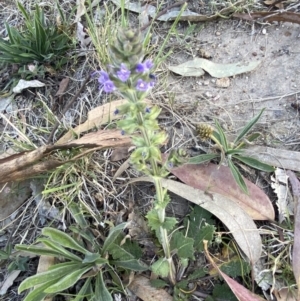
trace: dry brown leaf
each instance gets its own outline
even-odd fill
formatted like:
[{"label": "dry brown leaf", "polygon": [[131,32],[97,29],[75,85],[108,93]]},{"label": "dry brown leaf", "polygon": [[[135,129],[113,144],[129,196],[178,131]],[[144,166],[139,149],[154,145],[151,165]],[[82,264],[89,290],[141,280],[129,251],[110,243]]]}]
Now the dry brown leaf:
[{"label": "dry brown leaf", "polygon": [[[289,180],[291,184],[294,198],[295,205],[294,220],[295,218],[294,227],[294,238],[293,251],[292,258],[293,272],[299,289],[300,285],[300,183],[296,175],[291,171],[287,171],[287,175],[289,176]],[[298,290],[298,295],[297,297],[299,301],[300,299],[300,290]]]},{"label": "dry brown leaf", "polygon": [[128,158],[130,154],[129,153],[129,148],[127,147],[119,147],[115,149],[114,149],[110,157],[110,161],[115,162],[124,159]]},{"label": "dry brown leaf", "polygon": [[56,94],[54,95],[57,96],[62,96],[66,90],[68,86],[70,80],[69,77],[65,77],[67,78],[62,79],[59,85],[59,88]]},{"label": "dry brown leaf", "polygon": [[188,185],[214,195],[214,193],[218,193],[231,200],[237,205],[241,207],[253,220],[274,220],[274,208],[268,196],[257,186],[245,179],[246,184],[248,188],[249,195],[242,193],[239,187],[232,176],[229,168],[224,166],[220,166],[211,163],[209,164],[186,164],[171,170],[170,171],[183,182]]},{"label": "dry brown leaf", "polygon": [[[73,129],[69,130],[64,136],[57,141],[56,145],[64,144],[70,141],[70,140],[74,140],[74,137],[79,135],[84,132],[85,132],[94,128],[98,128],[102,125],[110,122],[121,117],[122,116],[115,115],[114,113],[117,108],[123,104],[124,104],[128,101],[123,99],[124,100],[120,100],[114,101],[109,103],[95,108],[88,112],[88,118],[84,123],[79,125]],[[149,105],[152,103],[148,100],[146,100]]]},{"label": "dry brown leaf", "polygon": [[209,261],[224,279],[234,294],[238,299],[240,301],[264,301],[264,299],[250,291],[246,288],[231,278],[221,271],[210,255],[208,251],[207,246],[208,241],[204,240],[206,241],[203,241],[205,254],[206,256]]},{"label": "dry brown leaf", "polygon": [[[131,141],[130,137],[122,135],[119,130],[102,130],[100,131],[94,132],[87,134],[81,138],[62,145],[47,146],[43,146],[33,151],[13,155],[0,160],[0,183],[5,183],[11,181],[18,181],[32,177],[43,172],[48,171],[68,162],[76,160],[90,152],[104,148],[112,148],[120,146],[131,146]],[[80,147],[88,150],[75,157],[68,161],[61,162],[56,159],[51,158],[51,152],[56,151],[54,150],[69,149],[73,147]]]},{"label": "dry brown leaf", "polygon": [[264,19],[262,20],[267,21],[271,22],[273,21],[284,22],[288,22],[300,24],[300,13],[290,12],[279,12],[281,11],[276,12],[272,11],[273,12],[264,12],[260,11],[262,12],[257,12],[249,14],[248,13],[242,14],[233,14],[233,18],[234,17],[241,19],[250,21],[260,19]]},{"label": "dry brown leaf", "polygon": [[165,290],[161,289],[157,289],[151,286],[150,280],[148,278],[139,275],[135,277],[128,287],[134,294],[140,298],[145,301],[172,301],[173,297],[168,294]]},{"label": "dry brown leaf", "polygon": [[129,168],[130,164],[130,158],[129,158],[124,162],[123,162],[116,172],[114,176],[113,177],[112,181],[114,182],[123,172]]},{"label": "dry brown leaf", "polygon": [[261,146],[249,146],[244,150],[246,155],[257,159],[267,164],[281,168],[286,169],[292,170],[300,172],[300,152],[291,151]]}]

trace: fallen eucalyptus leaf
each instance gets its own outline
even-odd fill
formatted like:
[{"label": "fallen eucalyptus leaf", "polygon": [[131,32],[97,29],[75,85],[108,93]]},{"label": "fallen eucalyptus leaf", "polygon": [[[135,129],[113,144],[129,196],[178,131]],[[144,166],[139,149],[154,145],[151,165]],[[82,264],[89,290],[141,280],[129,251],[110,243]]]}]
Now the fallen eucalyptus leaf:
[{"label": "fallen eucalyptus leaf", "polygon": [[242,285],[228,276],[220,270],[220,269],[214,261],[210,255],[207,248],[207,241],[204,241],[204,244],[205,254],[210,263],[212,264],[214,268],[218,270],[219,274],[221,275],[228,285],[234,294],[238,299],[240,301],[265,301],[264,299],[250,291]]},{"label": "fallen eucalyptus leaf", "polygon": [[37,80],[32,80],[28,81],[21,79],[18,83],[13,89],[13,92],[16,93],[21,93],[22,91],[23,90],[29,88],[35,88],[44,87],[45,85],[45,84]]},{"label": "fallen eucalyptus leaf", "polygon": [[169,69],[173,72],[183,76],[200,76],[204,74],[203,69],[207,72],[213,77],[219,78],[223,78],[228,77],[247,72],[254,70],[260,63],[260,61],[254,61],[246,63],[241,62],[229,64],[221,64],[212,62],[206,59],[200,58],[195,58],[192,60],[176,66],[170,66]]},{"label": "fallen eucalyptus leaf", "polygon": [[217,164],[210,163],[205,165],[201,164],[186,164],[169,170],[184,183],[190,186],[207,192],[213,195],[216,193],[220,194],[229,199],[245,211],[253,220],[273,220],[275,215],[273,206],[267,195],[257,186],[245,179],[246,184],[248,188],[249,195],[242,193],[234,180],[228,167],[215,165]]}]

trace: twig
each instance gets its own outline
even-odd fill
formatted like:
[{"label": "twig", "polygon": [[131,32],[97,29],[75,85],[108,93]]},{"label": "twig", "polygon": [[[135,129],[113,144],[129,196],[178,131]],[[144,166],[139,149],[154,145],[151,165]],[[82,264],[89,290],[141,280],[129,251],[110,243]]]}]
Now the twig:
[{"label": "twig", "polygon": [[58,127],[60,123],[60,120],[68,110],[74,102],[78,97],[89,80],[91,76],[89,76],[91,75],[87,76],[83,83],[78,91],[73,97],[66,105],[63,110],[58,119],[59,119],[55,124],[52,130],[48,139],[47,144],[51,144],[54,134]]},{"label": "twig", "polygon": [[154,17],[152,21],[147,23],[143,26],[140,28],[140,32],[141,31],[145,30],[148,26],[150,26],[153,21],[157,19],[161,16],[167,13],[169,9],[185,4],[186,1],[180,1],[178,2],[177,2],[167,7],[160,12]]}]

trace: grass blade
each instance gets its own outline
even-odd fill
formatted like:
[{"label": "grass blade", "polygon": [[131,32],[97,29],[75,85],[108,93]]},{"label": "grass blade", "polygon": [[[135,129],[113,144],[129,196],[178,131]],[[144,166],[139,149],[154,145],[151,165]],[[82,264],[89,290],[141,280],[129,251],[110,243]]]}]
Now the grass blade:
[{"label": "grass blade", "polygon": [[215,118],[215,123],[217,130],[218,136],[219,134],[219,139],[218,139],[223,147],[225,153],[227,152],[228,148],[228,144],[227,139],[223,130],[218,121]]},{"label": "grass blade", "polygon": [[249,121],[249,122],[242,130],[236,138],[234,142],[234,146],[235,145],[246,135],[257,122],[261,116],[263,112],[265,109],[263,108],[259,114]]},{"label": "grass blade", "polygon": [[202,155],[195,156],[189,159],[188,164],[201,164],[201,163],[209,161],[220,156],[219,154],[200,154]]}]

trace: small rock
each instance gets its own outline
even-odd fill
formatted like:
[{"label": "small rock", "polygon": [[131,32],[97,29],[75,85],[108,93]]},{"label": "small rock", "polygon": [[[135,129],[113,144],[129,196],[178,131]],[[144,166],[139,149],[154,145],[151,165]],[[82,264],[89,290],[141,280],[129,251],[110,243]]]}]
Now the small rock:
[{"label": "small rock", "polygon": [[205,96],[209,98],[213,97],[212,96],[211,92],[207,91],[206,93],[205,91]]},{"label": "small rock", "polygon": [[217,31],[215,34],[216,36],[220,36],[221,34],[221,33]]},{"label": "small rock", "polygon": [[207,80],[203,82],[203,85],[208,86],[209,84],[209,80]]},{"label": "small rock", "polygon": [[265,35],[267,34],[265,33],[267,33],[265,28],[262,29],[262,34]]},{"label": "small rock", "polygon": [[228,88],[230,85],[230,79],[227,77],[223,78],[221,78],[216,80],[216,86],[222,88]]}]

